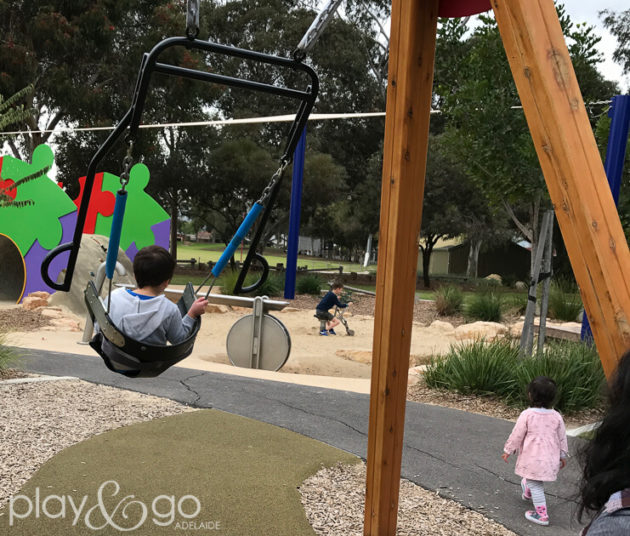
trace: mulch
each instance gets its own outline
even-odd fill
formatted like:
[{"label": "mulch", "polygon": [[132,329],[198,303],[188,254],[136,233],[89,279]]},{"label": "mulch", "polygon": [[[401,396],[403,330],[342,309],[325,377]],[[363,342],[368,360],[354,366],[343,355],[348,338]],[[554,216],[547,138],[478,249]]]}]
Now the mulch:
[{"label": "mulch", "polygon": [[[413,321],[428,327],[433,321],[438,320],[451,323],[455,327],[467,323],[463,315],[447,316],[439,316],[436,310],[435,303],[431,301],[421,300],[416,300],[414,306]],[[352,315],[374,316],[375,306],[375,297],[354,292],[349,299],[354,304],[347,309]],[[290,301],[290,306],[299,309],[311,309],[314,311],[321,297],[317,296],[303,294],[301,295],[296,295],[295,299]]]},{"label": "mulch", "polygon": [[5,309],[0,309],[0,332],[17,331],[25,332],[28,331],[35,331],[50,324],[51,317],[43,316],[41,310],[27,310],[21,307],[16,306]]}]

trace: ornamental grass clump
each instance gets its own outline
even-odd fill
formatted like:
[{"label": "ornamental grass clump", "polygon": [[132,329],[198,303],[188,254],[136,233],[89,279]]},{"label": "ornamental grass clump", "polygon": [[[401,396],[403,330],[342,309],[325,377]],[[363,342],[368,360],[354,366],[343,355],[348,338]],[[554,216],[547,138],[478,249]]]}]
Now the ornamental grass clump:
[{"label": "ornamental grass clump", "polygon": [[254,291],[255,295],[260,296],[268,296],[268,297],[281,295],[284,289],[285,280],[284,276],[278,273],[269,273],[266,280],[259,288]]},{"label": "ornamental grass clump", "polygon": [[474,320],[494,322],[500,322],[502,318],[502,298],[500,294],[485,289],[484,291],[474,294],[469,301],[465,312],[467,317]]},{"label": "ornamental grass clump", "polygon": [[527,386],[532,379],[538,376],[547,376],[553,379],[558,387],[558,396],[553,407],[563,412],[574,412],[583,409],[596,407],[601,403],[605,378],[599,357],[594,347],[585,344],[566,341],[550,343],[543,352],[529,357],[522,357],[518,345],[507,340],[499,340],[487,343],[481,339],[472,343],[452,346],[448,354],[442,358],[432,360],[425,372],[426,385],[432,388],[441,388],[466,394],[487,395],[492,394],[498,396],[508,404],[523,408],[528,407]]},{"label": "ornamental grass clump", "polygon": [[299,294],[303,294],[318,295],[320,294],[323,286],[323,282],[320,276],[313,274],[308,274],[298,278],[296,284],[296,289]]},{"label": "ornamental grass clump", "polygon": [[442,388],[466,394],[486,395],[491,394],[506,395],[514,390],[516,378],[512,372],[515,363],[518,359],[518,347],[508,342],[502,341],[496,341],[488,343],[481,339],[469,344],[463,343],[452,346],[445,357],[437,360],[433,360],[425,372],[425,381],[429,387]]},{"label": "ornamental grass clump", "polygon": [[8,369],[11,365],[15,365],[19,358],[19,357],[15,350],[7,346],[6,345],[6,335],[4,332],[0,332],[0,371]]},{"label": "ornamental grass clump", "polygon": [[548,376],[556,382],[558,389],[558,395],[555,404],[555,408],[564,412],[573,412],[581,409],[595,407],[601,402],[605,381],[605,377],[599,356],[594,346],[586,344],[567,341],[557,341],[547,345],[542,354],[537,354],[531,358],[523,359],[516,369],[517,375],[517,388],[514,394],[514,402],[523,407],[527,406],[526,386],[532,379],[538,376]]},{"label": "ornamental grass clump", "polygon": [[576,320],[583,307],[578,288],[573,281],[565,278],[560,278],[551,282],[549,296],[549,304],[548,308],[550,318],[560,320],[567,322],[572,322]]},{"label": "ornamental grass clump", "polygon": [[461,313],[463,301],[463,293],[459,288],[451,285],[447,285],[439,288],[435,293],[435,304],[437,312],[439,316],[449,316]]}]

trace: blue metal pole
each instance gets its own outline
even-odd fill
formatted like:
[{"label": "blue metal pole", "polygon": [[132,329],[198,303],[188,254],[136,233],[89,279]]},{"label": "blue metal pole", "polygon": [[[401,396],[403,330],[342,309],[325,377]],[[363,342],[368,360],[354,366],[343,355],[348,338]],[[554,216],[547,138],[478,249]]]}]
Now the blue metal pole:
[{"label": "blue metal pole", "polygon": [[287,266],[285,279],[284,296],[285,299],[294,299],[295,293],[299,239],[299,234],[303,177],[305,156],[306,138],[306,127],[302,134],[294,153],[292,182],[289,229],[287,255],[286,262]]},{"label": "blue metal pole", "polygon": [[[605,163],[604,167],[615,203],[618,204],[619,195],[627,145],[630,125],[630,96],[626,95],[622,96],[617,95],[613,97],[609,114],[611,118],[611,123]],[[592,332],[586,315],[584,313],[581,332],[581,340],[593,342],[593,337]]]}]

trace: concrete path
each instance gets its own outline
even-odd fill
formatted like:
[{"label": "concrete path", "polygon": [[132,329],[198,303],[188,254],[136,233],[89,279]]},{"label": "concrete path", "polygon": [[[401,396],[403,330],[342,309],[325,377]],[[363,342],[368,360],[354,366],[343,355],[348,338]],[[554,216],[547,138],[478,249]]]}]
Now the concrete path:
[{"label": "concrete path", "polygon": [[[575,520],[576,505],[573,500],[579,475],[577,463],[573,458],[561,473],[559,480],[546,488],[552,527],[541,527],[524,520],[524,512],[529,506],[520,499],[520,478],[513,473],[514,459],[507,465],[501,459],[502,447],[513,426],[510,422],[442,407],[409,402],[407,406],[402,471],[402,476],[425,488],[457,501],[497,521],[522,536],[578,535],[580,528]],[[367,446],[369,396],[361,394],[173,367],[160,377],[151,379],[131,379],[109,372],[99,358],[34,350],[24,358],[23,367],[27,370],[45,374],[78,377],[88,381],[168,398],[197,407],[218,409],[283,427],[365,458]],[[575,453],[580,440],[569,438],[571,456]]]}]

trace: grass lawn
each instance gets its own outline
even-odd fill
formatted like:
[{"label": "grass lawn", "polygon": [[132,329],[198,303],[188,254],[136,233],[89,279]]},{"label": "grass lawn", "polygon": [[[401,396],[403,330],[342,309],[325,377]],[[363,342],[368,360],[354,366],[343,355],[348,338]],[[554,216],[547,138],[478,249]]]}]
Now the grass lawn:
[{"label": "grass lawn", "polygon": [[[183,244],[179,242],[177,248],[177,259],[184,260],[193,258],[200,262],[206,263],[210,261],[215,262],[219,259],[225,248],[225,245],[217,243],[187,243]],[[343,262],[335,260],[328,261],[324,259],[307,256],[298,256],[298,267],[306,267],[310,269],[337,269],[342,264],[344,273],[355,272],[370,271],[375,272],[377,266],[373,265],[366,268],[359,264]],[[283,263],[286,267],[286,254],[279,250],[267,249],[264,255],[270,266],[274,267],[279,263]],[[241,252],[240,248],[235,254],[235,261],[244,261],[248,251],[248,247],[244,247]]]}]

